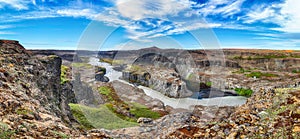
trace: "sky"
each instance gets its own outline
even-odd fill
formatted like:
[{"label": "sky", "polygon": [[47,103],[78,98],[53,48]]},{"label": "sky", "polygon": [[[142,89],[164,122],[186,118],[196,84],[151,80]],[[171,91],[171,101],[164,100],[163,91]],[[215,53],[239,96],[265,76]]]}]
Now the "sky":
[{"label": "sky", "polygon": [[0,39],[7,39],[18,40],[26,49],[51,49],[74,50],[78,49],[97,50],[124,50],[137,49],[154,46],[162,48],[204,49],[217,48],[243,48],[266,49],[287,49],[300,50],[300,17],[299,0],[0,0]]}]

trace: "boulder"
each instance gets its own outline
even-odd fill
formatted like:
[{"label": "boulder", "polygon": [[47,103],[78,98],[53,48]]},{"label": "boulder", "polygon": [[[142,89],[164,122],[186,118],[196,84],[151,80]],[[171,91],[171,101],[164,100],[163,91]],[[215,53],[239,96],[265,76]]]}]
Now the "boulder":
[{"label": "boulder", "polygon": [[106,73],[106,68],[100,66],[96,66],[98,67],[95,67],[95,80],[98,81],[105,82],[109,82],[109,78],[103,75],[107,74]]},{"label": "boulder", "polygon": [[139,117],[141,118],[138,118],[137,122],[141,124],[149,124],[153,123],[153,119],[149,118]]}]

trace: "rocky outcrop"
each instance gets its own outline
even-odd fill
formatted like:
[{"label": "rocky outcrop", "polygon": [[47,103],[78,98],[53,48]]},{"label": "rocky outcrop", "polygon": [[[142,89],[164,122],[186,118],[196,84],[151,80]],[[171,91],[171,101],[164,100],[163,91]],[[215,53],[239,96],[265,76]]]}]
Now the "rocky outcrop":
[{"label": "rocky outcrop", "polygon": [[160,92],[169,97],[178,98],[183,97],[187,97],[192,95],[192,93],[187,87],[185,82],[183,81],[178,73],[171,69],[160,69],[153,67],[148,66],[144,71],[127,70],[123,71],[122,77],[123,79],[128,81],[137,85],[141,85],[149,87],[155,90]]},{"label": "rocky outcrop", "polygon": [[[191,126],[180,128],[176,131],[168,135],[168,138],[275,138],[279,137],[286,138],[299,138],[300,129],[299,131],[300,123],[300,112],[299,114],[300,102],[299,89],[279,89],[275,90],[271,89],[262,89],[246,101],[248,102],[241,106],[236,108],[232,114],[228,117],[215,120],[209,122],[205,124],[199,124],[196,126]],[[196,130],[188,130],[192,128],[192,127]]]},{"label": "rocky outcrop", "polygon": [[220,61],[216,60],[198,60],[197,59],[196,64],[199,67],[203,67],[216,66],[220,66],[232,68],[241,68],[241,67],[238,62],[233,61],[229,60],[223,60],[225,61],[219,60]]},{"label": "rocky outcrop", "polygon": [[104,67],[100,67],[98,66],[96,67],[95,68],[95,80],[98,81],[105,82],[109,82],[109,78],[103,75],[107,74],[106,73],[106,69]]},{"label": "rocky outcrop", "polygon": [[[94,91],[90,85],[84,82],[82,82],[81,77],[82,76],[78,73],[77,72],[74,76],[75,78],[72,82],[75,95],[76,99],[78,102],[78,103],[90,106],[96,106],[102,103],[103,102],[102,99],[97,96]],[[97,90],[96,93],[97,94],[98,94]]]},{"label": "rocky outcrop", "polygon": [[131,83],[133,83],[137,85],[141,85],[149,87],[150,84],[149,83],[151,76],[148,72],[137,73],[135,72],[127,71],[123,71],[122,74],[122,79],[129,81]]},{"label": "rocky outcrop", "polygon": [[63,86],[60,83],[60,69],[61,59],[55,56],[43,57],[45,58],[38,57],[34,57],[28,52],[16,41],[0,40],[0,62],[1,64],[0,71],[0,124],[8,127],[3,133],[13,133],[9,135],[15,138],[25,137],[26,138],[48,138],[46,137],[56,138],[62,135],[79,136],[79,132],[71,128],[73,120],[72,115],[69,110],[69,106],[67,104],[70,102],[74,102],[73,95],[70,84]]}]

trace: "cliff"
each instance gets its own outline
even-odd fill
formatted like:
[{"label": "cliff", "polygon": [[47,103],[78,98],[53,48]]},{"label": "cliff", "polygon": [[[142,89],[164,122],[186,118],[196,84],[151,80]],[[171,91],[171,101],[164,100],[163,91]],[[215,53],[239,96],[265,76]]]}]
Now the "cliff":
[{"label": "cliff", "polygon": [[172,69],[155,68],[155,67],[150,66],[144,67],[136,65],[132,65],[130,69],[127,69],[123,71],[122,77],[123,79],[135,84],[140,85],[146,86],[158,91],[167,96],[170,97],[174,98],[187,97],[192,95],[192,93],[187,87],[186,83],[183,81],[178,73]]},{"label": "cliff", "polygon": [[79,132],[73,129],[72,128],[72,123],[76,122],[70,113],[68,103],[75,102],[74,95],[71,84],[67,83],[63,85],[60,82],[61,58],[56,56],[38,57],[32,56],[30,52],[26,51],[24,47],[20,45],[18,41],[0,40],[0,61],[1,65],[0,70],[0,121],[2,133],[15,138],[25,137],[38,138],[36,137],[47,138],[57,138],[66,135],[79,136]]}]

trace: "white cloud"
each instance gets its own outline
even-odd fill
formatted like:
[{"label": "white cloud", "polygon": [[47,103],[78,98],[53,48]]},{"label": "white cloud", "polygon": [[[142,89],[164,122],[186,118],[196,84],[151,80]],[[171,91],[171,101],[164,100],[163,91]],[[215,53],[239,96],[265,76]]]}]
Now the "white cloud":
[{"label": "white cloud", "polygon": [[186,10],[190,10],[192,2],[184,0],[133,0],[117,0],[116,5],[118,12],[124,17],[134,20],[140,20],[146,18],[164,18],[168,15],[173,15],[171,16],[177,15],[181,12]]},{"label": "white cloud", "polygon": [[15,27],[12,25],[0,25],[0,29],[7,29]]},{"label": "white cloud", "polygon": [[0,31],[0,35],[7,35],[16,34],[14,32],[6,31]]},{"label": "white cloud", "polygon": [[94,19],[96,15],[96,12],[90,9],[62,9],[64,10],[59,10],[58,9],[57,14],[64,16],[80,17],[86,17],[90,19]]},{"label": "white cloud", "polygon": [[[245,0],[210,0],[204,7],[199,10],[200,14],[204,15],[202,16],[213,15],[220,14],[226,17],[234,14],[240,12],[241,6]],[[224,5],[226,6],[221,6],[220,5]],[[219,6],[220,6],[221,7],[217,7]]]},{"label": "white cloud", "polygon": [[36,5],[36,0],[32,0],[32,4],[35,5]]},{"label": "white cloud", "polygon": [[[53,11],[49,10],[45,10],[43,11],[36,11],[28,12],[25,14],[11,16],[9,19],[3,19],[7,22],[13,22],[23,20],[37,19],[48,18],[59,17],[57,16],[60,16]],[[3,18],[2,16],[1,18]]]},{"label": "white cloud", "polygon": [[7,30],[7,29],[14,28],[14,26],[12,25],[0,25],[0,35],[5,35],[12,34],[16,34],[14,32],[8,31]]},{"label": "white cloud", "polygon": [[128,42],[130,43],[121,43],[115,46],[111,49],[109,50],[137,50],[142,48],[141,45],[136,44],[132,42]]},{"label": "white cloud", "polygon": [[182,33],[186,31],[190,31],[202,28],[211,28],[220,27],[221,25],[222,24],[209,23],[195,22],[193,23],[186,23],[177,25],[176,29],[168,31],[168,33],[166,34],[170,35],[174,34],[178,34]]},{"label": "white cloud", "polygon": [[298,5],[300,5],[300,1],[298,0],[286,0],[284,3],[267,5],[254,6],[250,9],[253,10],[249,12],[244,16],[242,17],[242,21],[243,19],[245,24],[246,23],[251,24],[256,22],[271,23],[278,25],[282,27],[273,28],[269,28],[276,30],[291,33],[295,33],[300,32],[300,11]]},{"label": "white cloud", "polygon": [[270,5],[266,5],[254,6],[252,7],[250,12],[249,12],[244,16],[242,18],[244,23],[251,24],[256,22],[271,23],[277,24],[280,25],[287,20],[287,15],[281,13],[277,10],[281,8],[282,4],[272,4]]},{"label": "white cloud", "polygon": [[0,9],[2,6],[2,8],[6,6],[10,6],[17,9],[17,10],[21,10],[28,9],[28,4],[32,3],[31,2],[31,0],[0,0]]},{"label": "white cloud", "polygon": [[284,28],[278,29],[282,31],[295,33],[296,32],[300,32],[300,8],[299,10],[300,1],[298,0],[286,0],[286,1],[282,6],[281,13],[284,15],[288,15],[288,20],[285,21],[287,22],[282,23],[283,27]]}]

